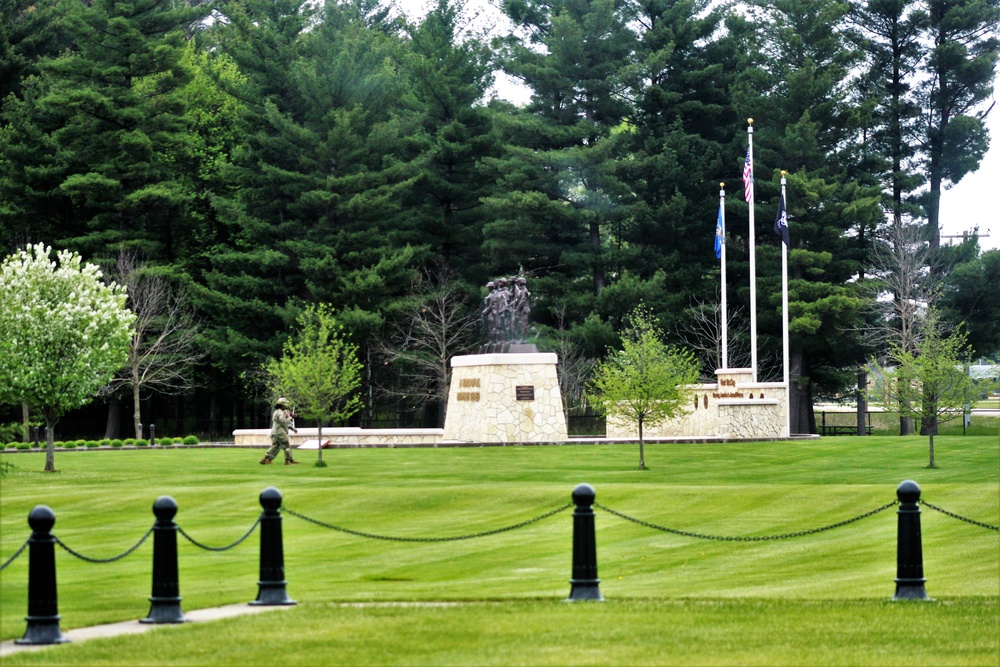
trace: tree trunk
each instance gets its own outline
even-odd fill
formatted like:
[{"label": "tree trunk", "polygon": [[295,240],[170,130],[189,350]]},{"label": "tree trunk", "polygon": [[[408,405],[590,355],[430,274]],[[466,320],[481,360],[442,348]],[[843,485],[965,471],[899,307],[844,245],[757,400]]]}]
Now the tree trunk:
[{"label": "tree trunk", "polygon": [[934,433],[932,432],[928,434],[929,442],[929,468],[936,468],[935,458],[934,445]]},{"label": "tree trunk", "polygon": [[105,434],[105,439],[116,439],[120,438],[121,432],[121,398],[116,394],[112,395],[108,403],[108,411]]},{"label": "tree trunk", "polygon": [[138,382],[133,382],[132,387],[133,411],[134,437],[138,439],[142,438],[141,412],[140,399],[140,388]]},{"label": "tree trunk", "polygon": [[862,436],[867,434],[866,426],[867,404],[865,390],[867,383],[867,372],[863,369],[858,372],[857,380],[858,384],[857,399],[857,435]]},{"label": "tree trunk", "polygon": [[[323,452],[323,441],[322,436],[323,422],[319,420],[318,425],[318,452],[317,467],[326,467],[326,464],[324,463],[322,454]],[[291,446],[289,443],[289,449]]]},{"label": "tree trunk", "polygon": [[643,424],[643,419],[641,416],[638,420],[639,446],[639,470],[645,470],[644,455],[644,447]]},{"label": "tree trunk", "polygon": [[790,434],[816,433],[816,429],[811,396],[811,386],[805,368],[806,359],[802,350],[793,347],[790,353],[790,362],[789,377],[791,385],[789,389],[790,401],[789,409],[790,413]]},{"label": "tree trunk", "polygon": [[46,419],[46,438],[47,442],[46,451],[46,459],[44,471],[48,472],[56,472],[54,465],[54,429],[55,423],[47,414]]},{"label": "tree trunk", "polygon": [[26,403],[22,402],[22,430],[23,434],[22,438],[22,442],[31,442],[30,422],[30,409]]}]

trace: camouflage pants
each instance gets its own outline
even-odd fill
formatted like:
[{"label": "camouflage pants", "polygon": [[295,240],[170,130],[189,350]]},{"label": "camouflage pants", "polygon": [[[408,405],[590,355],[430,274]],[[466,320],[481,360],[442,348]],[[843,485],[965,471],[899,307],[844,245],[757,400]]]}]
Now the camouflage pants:
[{"label": "camouflage pants", "polygon": [[289,440],[287,434],[272,434],[272,444],[265,456],[269,459],[273,460],[278,454],[279,450],[284,450],[285,460],[292,460],[293,458],[291,453]]}]

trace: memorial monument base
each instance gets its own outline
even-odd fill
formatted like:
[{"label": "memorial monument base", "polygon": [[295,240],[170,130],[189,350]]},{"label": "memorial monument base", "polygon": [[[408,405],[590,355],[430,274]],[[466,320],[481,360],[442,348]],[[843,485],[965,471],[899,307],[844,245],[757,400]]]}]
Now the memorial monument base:
[{"label": "memorial monument base", "polygon": [[[557,355],[549,353],[510,351],[459,356],[452,359],[452,374],[444,430],[444,440],[491,443],[544,442],[565,442],[568,436],[557,372]],[[516,344],[518,348],[535,346]]]}]

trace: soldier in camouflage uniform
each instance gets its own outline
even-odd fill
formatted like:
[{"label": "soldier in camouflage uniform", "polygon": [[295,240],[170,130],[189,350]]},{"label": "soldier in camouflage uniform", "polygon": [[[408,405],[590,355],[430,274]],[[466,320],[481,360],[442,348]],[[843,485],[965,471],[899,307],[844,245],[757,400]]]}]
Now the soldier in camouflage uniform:
[{"label": "soldier in camouflage uniform", "polygon": [[298,432],[293,426],[293,416],[289,409],[288,398],[279,398],[276,402],[275,410],[272,415],[271,446],[259,463],[263,465],[272,464],[280,449],[284,451],[286,465],[296,464],[300,462],[294,460],[291,454],[288,435],[289,431]]}]

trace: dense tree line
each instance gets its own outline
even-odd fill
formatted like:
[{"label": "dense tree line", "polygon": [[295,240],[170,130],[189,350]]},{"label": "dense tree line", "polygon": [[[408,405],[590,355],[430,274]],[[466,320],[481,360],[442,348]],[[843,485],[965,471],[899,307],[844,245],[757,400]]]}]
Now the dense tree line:
[{"label": "dense tree line", "polygon": [[[893,242],[887,228],[917,226],[954,319],[965,321],[979,355],[1000,350],[996,300],[979,280],[999,263],[990,253],[941,247],[937,208],[941,190],[976,169],[990,142],[984,124],[997,63],[999,6],[990,0],[755,0],[727,5],[704,0],[506,0],[503,7],[515,29],[491,39],[463,15],[461,2],[441,0],[419,21],[408,20],[382,0],[220,0],[216,1],[0,0],[0,239],[6,252],[42,241],[110,267],[122,250],[134,253],[186,295],[199,321],[198,410],[206,420],[227,414],[229,428],[249,423],[260,368],[280,352],[299,315],[313,303],[334,306],[363,363],[363,422],[422,410],[439,419],[432,389],[405,387],[388,340],[420,348],[397,335],[413,318],[414,297],[432,274],[456,309],[478,310],[487,279],[524,272],[529,277],[539,346],[596,359],[615,341],[625,315],[643,301],[667,332],[683,332],[694,306],[717,302],[719,267],[711,249],[720,182],[726,182],[730,303],[748,303],[748,239],[756,234],[762,377],[780,378],[780,253],[769,232],[777,201],[779,170],[788,170],[788,207],[792,230],[790,291],[794,432],[812,431],[812,400],[850,387],[870,347],[872,255]],[[748,116],[755,119],[756,228],[747,230],[748,206],[739,194]],[[532,95],[524,106],[490,97],[499,70],[523,82]],[[462,337],[453,353],[467,352],[476,340]]]}]

